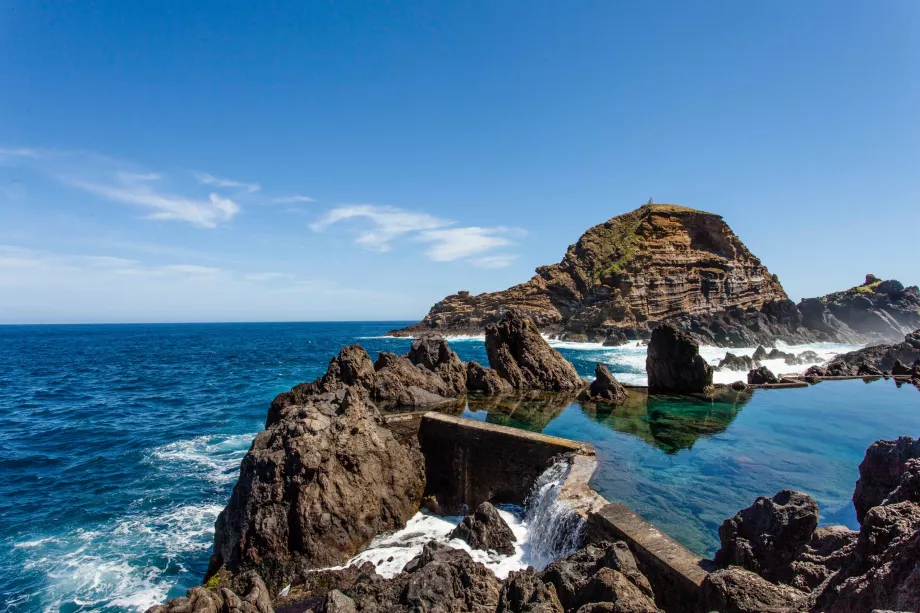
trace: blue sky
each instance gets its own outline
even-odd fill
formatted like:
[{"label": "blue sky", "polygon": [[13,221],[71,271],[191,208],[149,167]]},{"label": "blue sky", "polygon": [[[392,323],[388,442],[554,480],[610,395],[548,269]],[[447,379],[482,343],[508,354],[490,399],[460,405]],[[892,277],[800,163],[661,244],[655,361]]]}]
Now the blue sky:
[{"label": "blue sky", "polygon": [[728,2],[275,2],[268,6],[239,2],[8,2],[0,5],[0,322],[199,321],[419,319],[434,301],[459,289],[494,291],[528,279],[536,266],[556,262],[585,229],[654,198],[720,213],[795,299],[853,286],[867,273],[918,283],[916,239],[920,218],[920,3],[913,0],[734,3]]}]

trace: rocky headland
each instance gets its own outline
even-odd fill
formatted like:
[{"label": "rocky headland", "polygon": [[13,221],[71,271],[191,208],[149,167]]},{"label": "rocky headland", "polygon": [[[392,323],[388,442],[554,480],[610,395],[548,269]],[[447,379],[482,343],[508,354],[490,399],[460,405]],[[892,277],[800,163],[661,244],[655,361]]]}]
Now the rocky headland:
[{"label": "rocky headland", "polygon": [[649,204],[589,229],[568,250],[560,263],[540,267],[529,281],[500,292],[473,295],[463,290],[436,303],[421,322],[390,333],[402,337],[434,332],[441,334],[481,334],[487,325],[498,322],[507,310],[514,309],[529,316],[543,333],[566,340],[600,342],[613,346],[634,339],[648,339],[653,328],[668,322],[689,333],[703,344],[734,347],[826,341],[852,343],[895,339],[920,326],[920,290],[892,280],[882,281],[869,274],[865,283],[843,292],[803,300],[797,305],[788,298],[778,278],[767,269],[718,215],[677,205]]}]

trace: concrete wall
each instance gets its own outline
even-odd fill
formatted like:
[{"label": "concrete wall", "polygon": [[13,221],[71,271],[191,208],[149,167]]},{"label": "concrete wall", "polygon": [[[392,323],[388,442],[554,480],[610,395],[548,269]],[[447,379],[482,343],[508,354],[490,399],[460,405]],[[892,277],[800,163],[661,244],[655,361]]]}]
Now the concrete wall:
[{"label": "concrete wall", "polygon": [[592,445],[506,427],[434,413],[426,413],[421,419],[418,436],[426,462],[426,495],[434,496],[443,512],[458,513],[464,505],[471,509],[484,502],[523,504],[529,494],[535,480],[549,465],[555,455],[574,452],[594,456]]}]

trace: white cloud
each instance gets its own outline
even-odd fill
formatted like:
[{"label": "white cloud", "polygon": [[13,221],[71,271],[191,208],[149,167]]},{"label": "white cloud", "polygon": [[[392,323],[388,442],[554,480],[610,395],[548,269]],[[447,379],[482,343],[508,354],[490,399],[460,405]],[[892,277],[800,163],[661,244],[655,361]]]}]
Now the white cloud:
[{"label": "white cloud", "polygon": [[242,189],[250,193],[253,193],[261,190],[261,186],[257,183],[240,182],[233,180],[221,178],[205,173],[197,172],[193,174],[198,182],[205,185],[209,185],[220,188],[231,188]]},{"label": "white cloud", "polygon": [[496,255],[473,259],[471,262],[475,266],[479,268],[490,269],[502,268],[510,265],[517,260],[518,255],[508,254],[499,254],[501,255]]},{"label": "white cloud", "polygon": [[292,196],[277,197],[271,200],[272,202],[282,204],[307,203],[311,203],[316,201],[314,199],[307,196],[297,195],[290,195]]},{"label": "white cloud", "polygon": [[377,251],[389,251],[391,241],[409,233],[449,226],[451,222],[437,218],[428,214],[407,212],[393,207],[368,205],[349,205],[330,210],[322,217],[309,226],[314,231],[319,232],[341,221],[358,218],[364,218],[372,222],[373,228],[359,233],[355,242],[365,248]]},{"label": "white cloud", "polygon": [[510,245],[511,241],[501,234],[505,232],[505,228],[460,227],[430,230],[425,230],[419,234],[418,240],[432,244],[425,254],[434,261],[451,261],[476,255],[496,248]]},{"label": "white cloud", "polygon": [[267,281],[281,279],[293,279],[294,275],[286,273],[272,272],[265,272],[263,273],[253,273],[244,275],[244,279],[252,281]]},{"label": "white cloud", "polygon": [[216,276],[225,273],[222,269],[191,264],[147,265],[137,260],[113,256],[106,256],[75,254],[65,254],[6,245],[0,245],[0,268],[8,270],[31,270],[109,274],[140,276],[172,276],[201,278]]},{"label": "white cloud", "polygon": [[215,193],[210,194],[207,200],[157,192],[148,184],[160,178],[160,175],[117,172],[116,183],[99,183],[70,178],[64,179],[67,184],[110,200],[152,209],[148,219],[184,221],[203,228],[215,228],[220,222],[229,221],[240,211],[240,207],[232,200],[222,197]]}]

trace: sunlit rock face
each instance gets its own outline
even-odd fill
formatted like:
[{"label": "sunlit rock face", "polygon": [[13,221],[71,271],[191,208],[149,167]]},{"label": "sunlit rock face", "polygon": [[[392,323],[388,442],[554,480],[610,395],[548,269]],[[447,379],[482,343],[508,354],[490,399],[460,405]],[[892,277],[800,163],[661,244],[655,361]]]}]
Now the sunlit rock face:
[{"label": "sunlit rock face", "polygon": [[647,205],[589,229],[567,252],[561,263],[538,268],[533,279],[504,291],[471,296],[467,291],[450,296],[436,304],[422,322],[397,333],[411,334],[423,330],[479,332],[488,323],[496,322],[508,308],[514,308],[530,316],[543,331],[584,332],[589,340],[603,340],[624,332],[648,331],[652,324],[673,318],[703,316],[733,308],[759,309],[769,302],[788,300],[779,282],[718,215],[674,205]]}]

